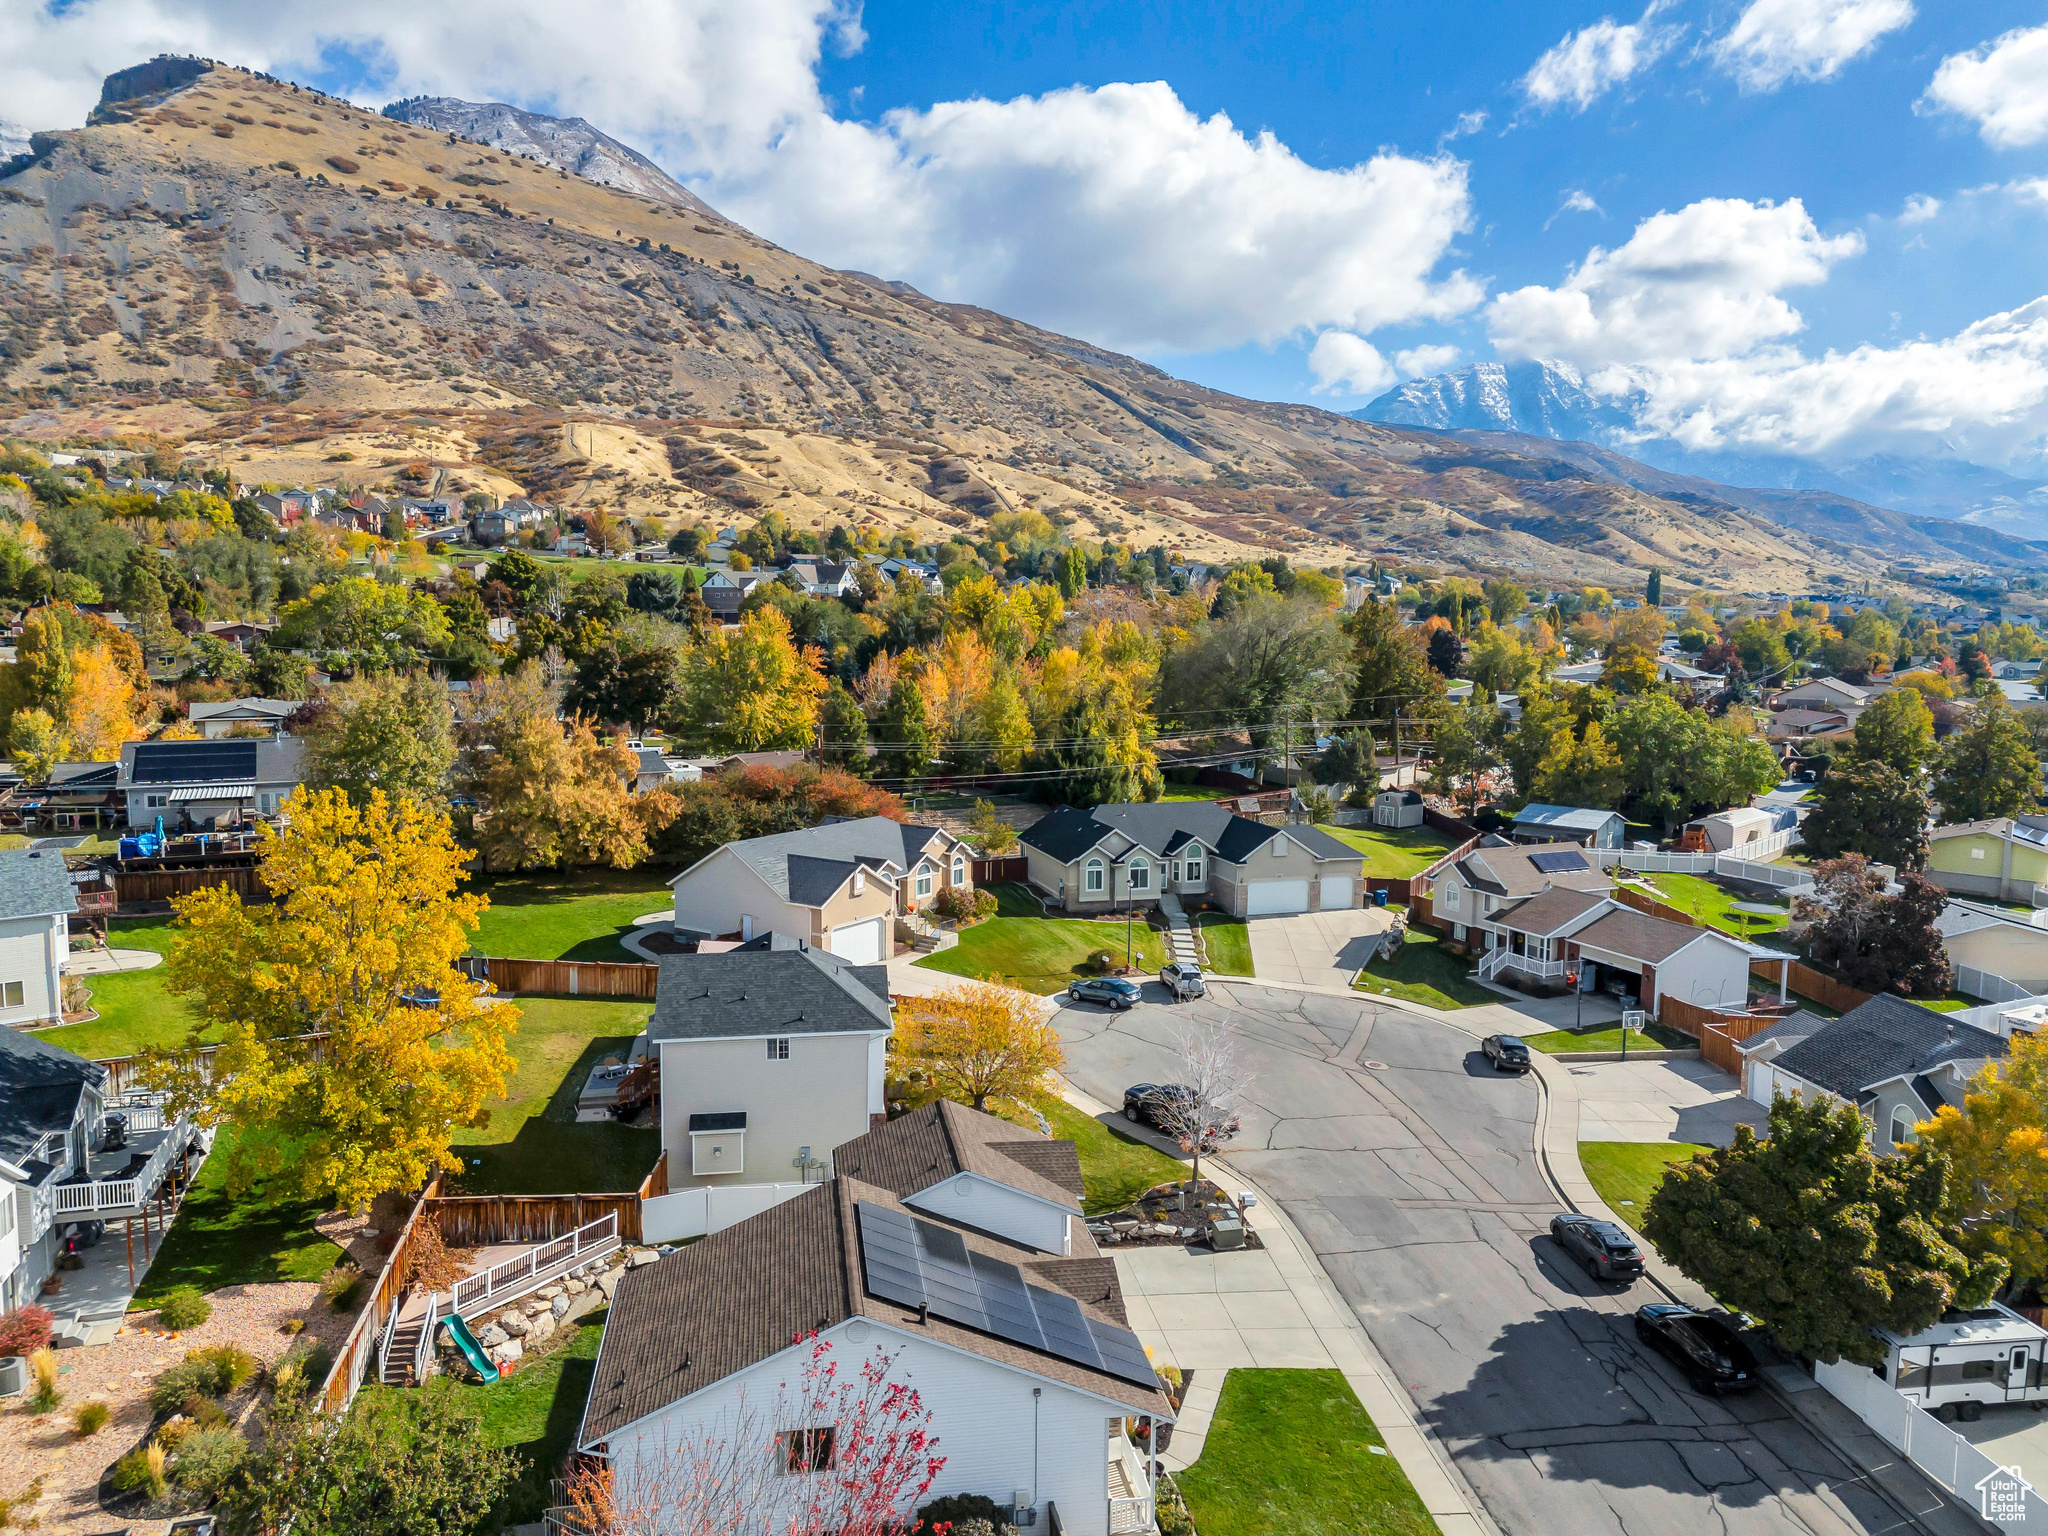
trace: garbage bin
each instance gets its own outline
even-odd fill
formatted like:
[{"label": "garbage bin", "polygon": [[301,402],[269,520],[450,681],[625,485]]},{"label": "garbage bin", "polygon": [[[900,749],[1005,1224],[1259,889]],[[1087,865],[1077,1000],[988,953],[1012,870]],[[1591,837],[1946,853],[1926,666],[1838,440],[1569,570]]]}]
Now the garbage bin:
[{"label": "garbage bin", "polygon": [[1373,889],[1373,900],[1375,906],[1383,907],[1388,904],[1388,892],[1385,886]]}]

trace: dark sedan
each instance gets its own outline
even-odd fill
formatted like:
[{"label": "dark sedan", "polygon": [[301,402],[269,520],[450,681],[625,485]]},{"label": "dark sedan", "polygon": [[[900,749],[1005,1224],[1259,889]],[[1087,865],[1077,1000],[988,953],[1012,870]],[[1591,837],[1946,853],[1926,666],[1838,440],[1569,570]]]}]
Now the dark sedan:
[{"label": "dark sedan", "polygon": [[[1147,1124],[1177,1140],[1182,1136],[1192,1116],[1186,1108],[1194,1099],[1193,1091],[1185,1086],[1142,1083],[1128,1087],[1124,1096],[1123,1115],[1129,1122]],[[1239,1117],[1233,1116],[1206,1128],[1202,1149],[1204,1153],[1213,1153],[1220,1142],[1234,1136],[1240,1127]]]},{"label": "dark sedan", "polygon": [[1756,1388],[1759,1369],[1754,1354],[1727,1320],[1677,1304],[1655,1303],[1638,1308],[1634,1320],[1638,1338],[1671,1360],[1688,1378],[1694,1389],[1703,1393]]},{"label": "dark sedan", "polygon": [[1097,1002],[1113,1010],[1127,1010],[1142,999],[1142,990],[1137,984],[1121,978],[1105,977],[1089,977],[1071,983],[1066,993],[1072,1002]]},{"label": "dark sedan", "polygon": [[1529,1048],[1518,1036],[1501,1034],[1487,1037],[1482,1041],[1481,1051],[1499,1072],[1526,1073],[1532,1069]]},{"label": "dark sedan", "polygon": [[1645,1264],[1642,1254],[1631,1234],[1617,1224],[1574,1213],[1555,1216],[1550,1225],[1551,1237],[1569,1254],[1580,1261],[1595,1280],[1630,1282],[1644,1274]]}]

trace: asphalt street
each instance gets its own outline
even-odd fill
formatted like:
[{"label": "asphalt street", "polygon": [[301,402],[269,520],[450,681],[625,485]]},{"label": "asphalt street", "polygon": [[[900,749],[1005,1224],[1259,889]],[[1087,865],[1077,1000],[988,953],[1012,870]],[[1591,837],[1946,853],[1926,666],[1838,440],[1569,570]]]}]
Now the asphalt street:
[{"label": "asphalt street", "polygon": [[1219,1023],[1241,1035],[1258,1083],[1228,1160],[1283,1205],[1494,1519],[1507,1536],[1847,1536],[1911,1530],[1890,1505],[1765,1393],[1705,1399],[1634,1339],[1631,1312],[1657,1292],[1595,1283],[1549,1239],[1548,1221],[1562,1207],[1546,1184],[1535,1153],[1536,1086],[1532,1079],[1495,1076],[1470,1035],[1449,1024],[1368,1001],[1213,982],[1209,999],[1178,1006],[1150,1001],[1125,1014],[1068,1005],[1055,1018],[1069,1055],[1068,1077],[1100,1101],[1117,1105],[1128,1082],[1173,1080],[1174,1034],[1188,1022]]}]

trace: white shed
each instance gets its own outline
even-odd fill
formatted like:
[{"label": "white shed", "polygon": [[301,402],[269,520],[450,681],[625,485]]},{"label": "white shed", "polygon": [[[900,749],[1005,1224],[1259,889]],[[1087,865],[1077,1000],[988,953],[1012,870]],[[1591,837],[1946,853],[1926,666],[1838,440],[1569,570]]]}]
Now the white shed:
[{"label": "white shed", "polygon": [[1374,796],[1372,811],[1375,826],[1393,828],[1414,828],[1424,824],[1424,805],[1421,795],[1412,789],[1388,789]]},{"label": "white shed", "polygon": [[1737,807],[1702,818],[1692,824],[1704,833],[1709,849],[1716,853],[1740,852],[1744,846],[1770,837],[1777,829],[1776,819],[1768,812],[1750,807]]}]

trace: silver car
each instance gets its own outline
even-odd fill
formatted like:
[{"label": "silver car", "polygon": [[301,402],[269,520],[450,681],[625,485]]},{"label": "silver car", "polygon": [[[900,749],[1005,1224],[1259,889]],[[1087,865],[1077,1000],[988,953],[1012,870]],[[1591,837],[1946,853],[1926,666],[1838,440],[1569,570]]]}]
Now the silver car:
[{"label": "silver car", "polygon": [[1177,1001],[1206,996],[1206,987],[1204,977],[1198,965],[1175,961],[1166,965],[1159,973],[1159,979]]}]

